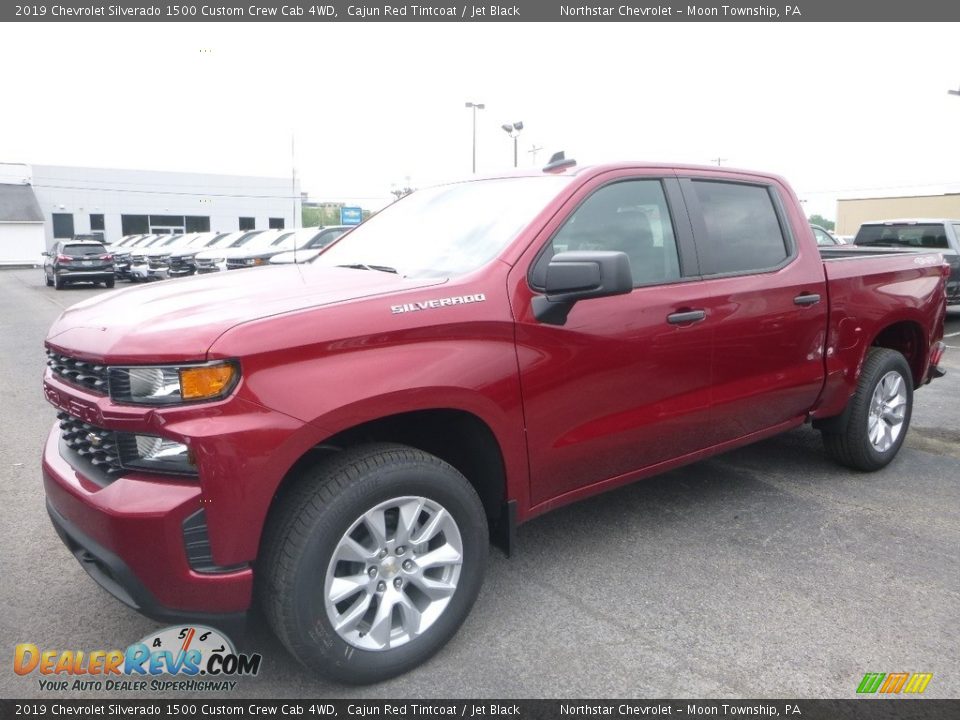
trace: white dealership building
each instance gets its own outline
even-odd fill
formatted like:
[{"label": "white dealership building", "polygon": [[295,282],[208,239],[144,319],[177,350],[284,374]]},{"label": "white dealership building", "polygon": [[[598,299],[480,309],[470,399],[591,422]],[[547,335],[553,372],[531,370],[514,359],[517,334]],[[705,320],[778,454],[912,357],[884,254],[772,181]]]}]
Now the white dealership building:
[{"label": "white dealership building", "polygon": [[39,253],[53,245],[56,240],[91,234],[102,236],[105,242],[115,242],[125,235],[148,233],[172,233],[296,227],[300,226],[301,200],[299,184],[290,178],[220,175],[208,174],[0,163],[0,264],[37,264]]}]

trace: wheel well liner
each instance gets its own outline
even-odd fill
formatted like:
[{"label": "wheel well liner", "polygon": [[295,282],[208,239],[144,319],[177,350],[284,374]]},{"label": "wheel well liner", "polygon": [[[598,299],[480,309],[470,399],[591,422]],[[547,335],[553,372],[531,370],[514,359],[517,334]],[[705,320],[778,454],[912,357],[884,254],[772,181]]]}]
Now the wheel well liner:
[{"label": "wheel well liner", "polygon": [[503,456],[495,435],[486,423],[474,414],[457,409],[432,409],[413,411],[384,417],[357,425],[335,434],[310,450],[295,463],[277,490],[280,495],[291,478],[299,476],[301,471],[331,453],[368,442],[394,442],[410,446],[432,454],[447,462],[464,475],[478,493],[491,526],[496,526],[504,512],[506,496],[506,474]]}]

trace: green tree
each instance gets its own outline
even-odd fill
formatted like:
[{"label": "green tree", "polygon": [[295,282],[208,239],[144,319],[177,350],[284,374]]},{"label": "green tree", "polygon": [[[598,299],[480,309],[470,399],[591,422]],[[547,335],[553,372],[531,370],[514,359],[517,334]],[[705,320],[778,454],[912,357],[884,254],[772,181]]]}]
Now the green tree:
[{"label": "green tree", "polygon": [[835,228],[835,222],[825,218],[818,214],[813,214],[808,219],[809,223],[813,225],[817,225],[832,232]]}]

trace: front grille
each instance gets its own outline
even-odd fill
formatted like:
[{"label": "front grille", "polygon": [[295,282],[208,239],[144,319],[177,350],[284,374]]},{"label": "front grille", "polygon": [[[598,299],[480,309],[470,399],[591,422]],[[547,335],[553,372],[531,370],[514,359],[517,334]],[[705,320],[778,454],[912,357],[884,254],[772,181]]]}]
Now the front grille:
[{"label": "front grille", "polygon": [[175,272],[192,272],[196,269],[191,260],[181,257],[174,257],[169,260],[169,269]]},{"label": "front grille", "polygon": [[79,456],[87,461],[111,480],[124,473],[124,469],[121,465],[116,433],[112,431],[99,428],[65,412],[59,412],[57,416],[60,422],[61,436],[64,443]]},{"label": "front grille", "polygon": [[54,374],[69,382],[98,394],[106,395],[108,391],[108,383],[107,366],[91,362],[82,361],[47,349],[47,363]]}]

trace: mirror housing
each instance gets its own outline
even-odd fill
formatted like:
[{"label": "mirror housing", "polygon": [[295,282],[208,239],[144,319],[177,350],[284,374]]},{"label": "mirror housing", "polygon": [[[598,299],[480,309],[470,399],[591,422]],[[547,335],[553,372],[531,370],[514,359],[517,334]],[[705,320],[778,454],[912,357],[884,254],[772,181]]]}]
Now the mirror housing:
[{"label": "mirror housing", "polygon": [[568,251],[554,255],[547,268],[543,295],[534,296],[532,306],[535,317],[545,324],[564,325],[569,312],[577,301],[630,293],[633,288],[632,275],[629,260],[625,253],[617,251]]}]

